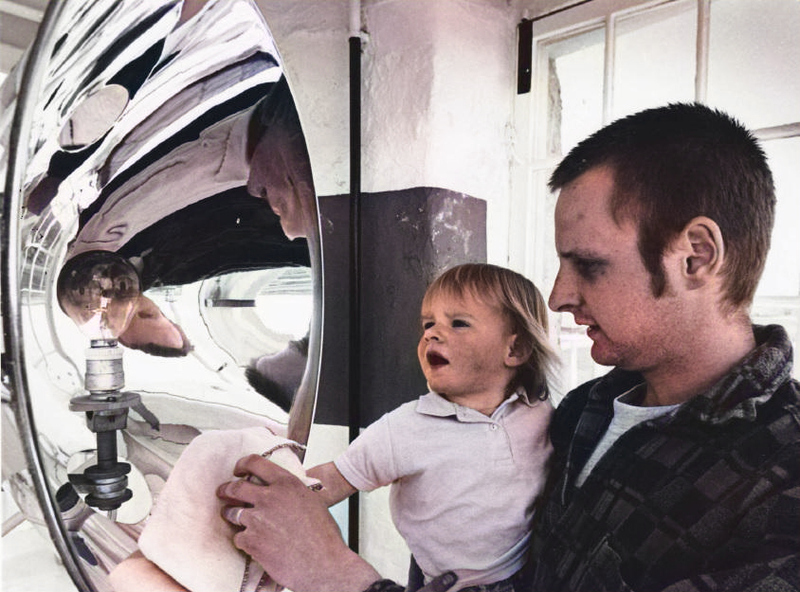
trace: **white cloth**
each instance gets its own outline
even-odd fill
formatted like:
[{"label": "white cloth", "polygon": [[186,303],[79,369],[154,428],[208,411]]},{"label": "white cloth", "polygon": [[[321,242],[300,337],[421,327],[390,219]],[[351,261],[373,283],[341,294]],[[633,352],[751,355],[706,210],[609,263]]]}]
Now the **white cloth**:
[{"label": "white cloth", "polygon": [[489,417],[475,410],[455,404],[434,393],[430,393],[385,415],[366,429],[334,463],[343,477],[356,489],[368,491],[392,483],[390,498],[392,516],[398,530],[404,538],[427,580],[448,570],[456,570],[460,586],[495,582],[509,577],[520,569],[526,558],[534,501],[544,486],[547,461],[552,451],[547,430],[553,406],[547,401],[529,401],[523,391],[511,396]]},{"label": "white cloth", "polygon": [[639,385],[616,398],[613,402],[614,415],[605,433],[598,443],[592,454],[578,476],[576,483],[579,487],[585,482],[592,470],[617,439],[630,429],[638,424],[661,416],[680,406],[679,404],[663,406],[648,407],[636,405],[632,403],[638,396],[643,385]]},{"label": "white cloth", "polygon": [[[216,497],[217,486],[233,479],[233,468],[240,458],[253,453],[262,454],[299,477],[309,486],[317,485],[319,481],[306,477],[299,459],[292,448],[300,445],[274,434],[265,427],[253,427],[235,430],[214,430],[206,432],[195,438],[184,451],[173,469],[138,541],[143,554],[179,583],[193,592],[240,592],[247,565],[249,574],[247,590],[254,590],[263,572],[260,566],[231,543],[236,529],[221,517],[222,502]],[[272,589],[278,589],[272,582]]]}]

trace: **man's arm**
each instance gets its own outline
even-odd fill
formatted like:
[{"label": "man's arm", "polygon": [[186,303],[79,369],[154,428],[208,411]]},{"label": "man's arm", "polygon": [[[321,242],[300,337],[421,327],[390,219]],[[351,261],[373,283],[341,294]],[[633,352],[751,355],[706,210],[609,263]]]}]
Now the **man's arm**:
[{"label": "man's arm", "polygon": [[800,559],[797,554],[767,562],[745,563],[732,569],[701,574],[676,582],[665,588],[662,592],[698,592],[711,589],[722,590],[734,590],[742,592],[757,592],[765,590],[772,592],[800,592]]},{"label": "man's arm", "polygon": [[381,578],[376,570],[347,547],[321,496],[310,490],[292,474],[266,459],[256,455],[249,455],[237,463],[234,473],[237,477],[257,476],[265,486],[242,479],[224,484],[218,489],[218,495],[227,506],[222,511],[227,520],[234,516],[243,529],[234,536],[233,543],[255,559],[275,581],[295,592],[362,592]]},{"label": "man's arm", "polygon": [[328,508],[349,497],[357,491],[341,474],[333,462],[329,462],[324,464],[313,467],[307,473],[308,476],[319,480],[323,484],[323,489],[317,492],[325,501]]}]

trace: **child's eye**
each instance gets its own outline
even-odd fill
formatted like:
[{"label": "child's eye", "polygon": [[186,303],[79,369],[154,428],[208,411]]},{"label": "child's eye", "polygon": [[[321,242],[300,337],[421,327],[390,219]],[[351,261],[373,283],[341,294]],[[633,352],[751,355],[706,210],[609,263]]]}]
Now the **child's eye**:
[{"label": "child's eye", "polygon": [[425,321],[427,322],[423,322],[422,326],[423,330],[427,330],[433,327],[434,325],[435,324],[431,321]]},{"label": "child's eye", "polygon": [[459,327],[469,327],[470,325],[466,321],[458,319],[454,319],[456,320],[453,320],[452,325],[454,328]]}]

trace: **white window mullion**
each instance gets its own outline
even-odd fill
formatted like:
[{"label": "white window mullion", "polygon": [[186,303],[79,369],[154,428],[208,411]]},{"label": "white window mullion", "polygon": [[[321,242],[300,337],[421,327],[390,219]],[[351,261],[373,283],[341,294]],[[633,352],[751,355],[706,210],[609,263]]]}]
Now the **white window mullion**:
[{"label": "white window mullion", "polygon": [[800,136],[800,122],[796,122],[787,124],[758,129],[753,132],[756,138],[762,141],[782,139],[791,138]]},{"label": "white window mullion", "polygon": [[707,98],[708,78],[709,45],[710,33],[710,4],[711,0],[698,0],[697,23],[696,62],[695,87],[695,100],[701,103],[705,103]]},{"label": "white window mullion", "polygon": [[611,14],[606,17],[605,26],[604,78],[603,89],[603,126],[611,122],[613,110],[614,80],[616,37],[616,14]]}]

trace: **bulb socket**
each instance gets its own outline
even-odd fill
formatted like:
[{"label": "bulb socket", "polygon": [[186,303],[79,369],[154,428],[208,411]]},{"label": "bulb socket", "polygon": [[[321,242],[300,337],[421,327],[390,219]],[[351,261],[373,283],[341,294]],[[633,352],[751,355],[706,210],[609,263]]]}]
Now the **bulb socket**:
[{"label": "bulb socket", "polygon": [[124,373],[122,361],[122,350],[117,347],[91,347],[86,350],[86,361],[85,388],[90,392],[108,392],[121,390],[124,386]]}]

